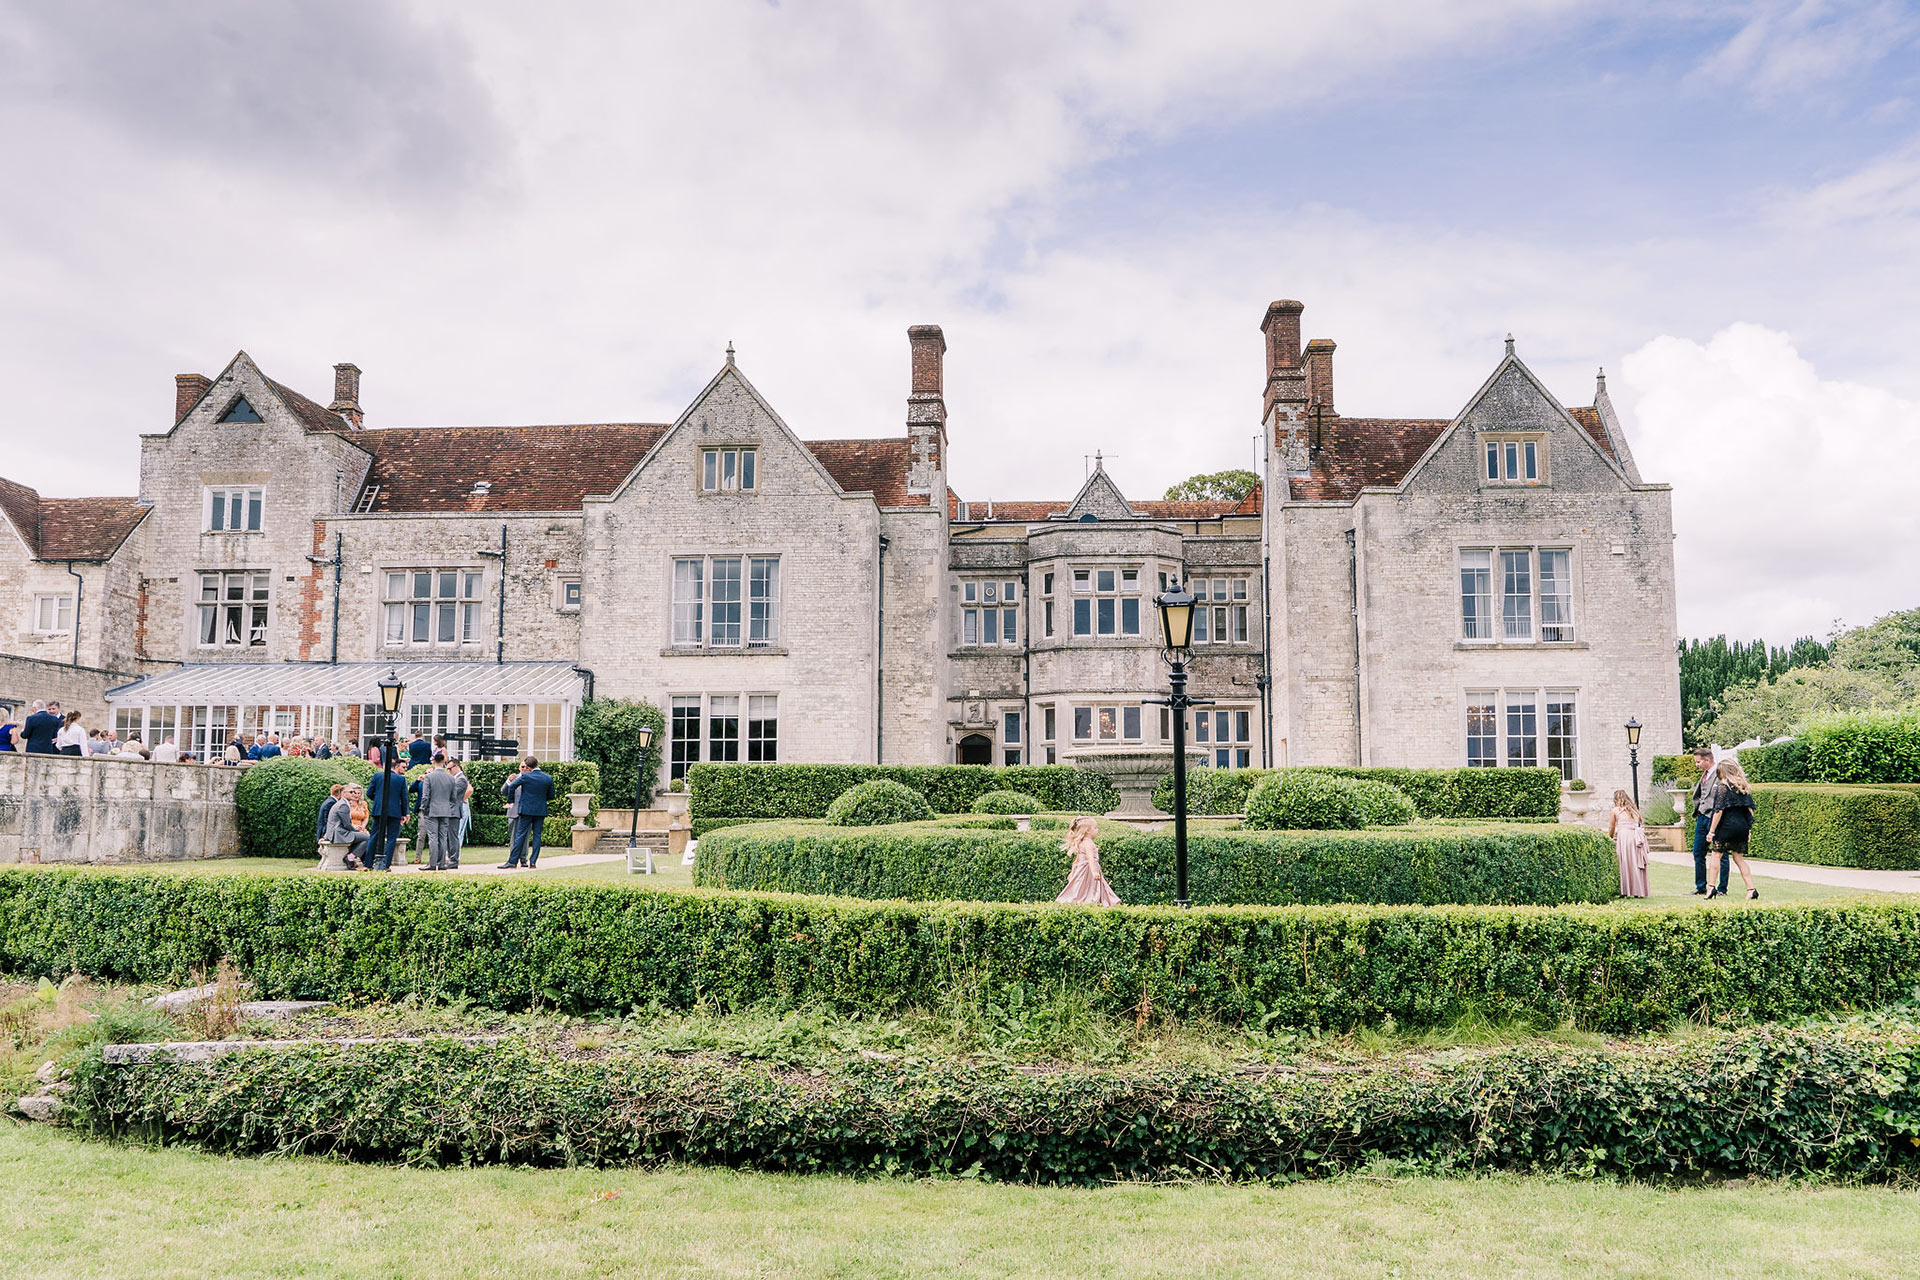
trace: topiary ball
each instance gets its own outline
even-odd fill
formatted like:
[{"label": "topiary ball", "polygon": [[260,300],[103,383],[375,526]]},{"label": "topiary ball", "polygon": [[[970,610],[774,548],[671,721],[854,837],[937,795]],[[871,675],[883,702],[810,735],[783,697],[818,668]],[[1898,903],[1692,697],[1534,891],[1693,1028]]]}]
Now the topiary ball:
[{"label": "topiary ball", "polygon": [[1042,811],[1046,806],[1038,799],[1028,794],[1012,790],[996,790],[982,794],[971,804],[971,813],[1009,815],[1013,814],[1028,815]]},{"label": "topiary ball", "polygon": [[1401,825],[1411,822],[1416,814],[1412,800],[1401,790],[1383,782],[1353,779],[1301,769],[1284,771],[1260,781],[1248,795],[1245,826],[1249,829],[1282,829],[1305,830],[1354,829],[1376,825]]},{"label": "topiary ball", "polygon": [[1359,826],[1405,825],[1411,823],[1416,815],[1416,805],[1405,792],[1389,783],[1376,780],[1342,779],[1350,787]]},{"label": "topiary ball", "polygon": [[826,813],[827,823],[836,826],[860,826],[881,825],[930,819],[933,815],[930,804],[922,794],[893,780],[879,779],[855,785],[832,801]]}]

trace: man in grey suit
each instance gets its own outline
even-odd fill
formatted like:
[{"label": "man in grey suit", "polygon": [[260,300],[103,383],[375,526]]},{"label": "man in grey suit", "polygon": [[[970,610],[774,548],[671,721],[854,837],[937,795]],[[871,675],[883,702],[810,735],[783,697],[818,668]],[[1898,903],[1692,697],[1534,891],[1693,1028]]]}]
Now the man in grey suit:
[{"label": "man in grey suit", "polygon": [[554,788],[553,778],[539,769],[536,757],[529,756],[524,759],[521,771],[502,786],[502,796],[508,800],[512,821],[512,842],[509,859],[498,869],[514,869],[524,863],[527,869],[534,869],[541,849],[542,829]]},{"label": "man in grey suit", "polygon": [[426,837],[429,856],[425,871],[455,870],[458,865],[458,831],[461,812],[461,782],[445,768],[445,753],[436,753],[431,770],[419,782],[418,818]]}]

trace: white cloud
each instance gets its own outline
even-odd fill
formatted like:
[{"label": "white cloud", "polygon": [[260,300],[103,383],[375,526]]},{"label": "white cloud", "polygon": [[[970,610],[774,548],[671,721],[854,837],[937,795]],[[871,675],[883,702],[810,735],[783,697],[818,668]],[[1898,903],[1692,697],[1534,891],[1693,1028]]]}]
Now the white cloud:
[{"label": "white cloud", "polygon": [[1664,335],[1627,356],[1619,382],[1629,438],[1644,474],[1674,483],[1681,632],[1698,636],[1724,631],[1781,644],[1803,634],[1823,635],[1837,618],[1853,626],[1914,603],[1913,551],[1920,539],[1920,405],[1879,388],[1823,379],[1784,333],[1751,324],[1734,324],[1704,343]]},{"label": "white cloud", "polygon": [[1865,4],[1843,0],[1763,0],[1752,5],[1737,34],[1698,67],[1697,77],[1717,84],[1734,86],[1763,97],[1801,96],[1839,78],[1858,76],[1880,59],[1896,56],[1913,39],[1917,22],[1908,6],[1887,0],[1869,0]]}]

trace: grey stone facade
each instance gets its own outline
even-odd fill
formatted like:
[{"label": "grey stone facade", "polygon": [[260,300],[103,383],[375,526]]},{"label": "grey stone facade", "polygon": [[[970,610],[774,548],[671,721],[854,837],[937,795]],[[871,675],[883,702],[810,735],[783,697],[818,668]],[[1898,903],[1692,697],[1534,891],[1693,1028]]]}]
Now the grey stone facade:
[{"label": "grey stone facade", "polygon": [[[1209,625],[1193,661],[1193,693],[1214,703],[1192,727],[1197,747],[1227,766],[1319,762],[1458,766],[1491,749],[1500,763],[1546,760],[1549,714],[1558,726],[1556,762],[1603,788],[1625,779],[1617,725],[1633,714],[1647,727],[1642,756],[1679,748],[1670,491],[1641,481],[1602,384],[1591,407],[1565,409],[1510,351],[1452,419],[1385,420],[1335,413],[1332,342],[1300,343],[1300,304],[1276,303],[1265,318],[1268,461],[1261,488],[1241,502],[1130,501],[1098,465],[1071,500],[974,504],[949,490],[943,334],[913,327],[904,432],[888,438],[803,440],[728,360],[673,424],[365,429],[357,367],[340,364],[327,408],[267,378],[243,352],[216,378],[181,375],[172,427],[143,436],[138,508],[118,508],[122,539],[93,561],[80,633],[81,665],[136,673],[204,665],[218,688],[220,664],[475,664],[474,701],[419,713],[442,729],[484,714],[565,755],[572,713],[586,696],[644,697],[670,712],[683,765],[692,759],[1046,762],[1162,738],[1164,675],[1152,598],[1176,576],[1202,589]],[[280,704],[249,680],[249,705],[204,709],[228,734],[288,723],[343,739],[371,732],[357,705]],[[16,601],[72,576],[29,537],[16,536],[0,562],[0,584]],[[1472,635],[1462,567],[1516,565],[1525,553],[1529,579],[1482,600],[1500,634]],[[46,660],[74,635],[36,632],[19,604],[0,632],[7,653]],[[1485,447],[1512,443],[1535,471],[1488,480]],[[243,589],[242,614],[206,613],[208,584]],[[1470,720],[1486,705],[1501,722],[1495,747],[1469,744]],[[213,530],[209,495],[238,493],[246,515]],[[148,681],[112,692],[121,715],[146,715]],[[572,663],[576,685],[554,694],[554,663]],[[0,489],[12,525],[31,503]]]}]

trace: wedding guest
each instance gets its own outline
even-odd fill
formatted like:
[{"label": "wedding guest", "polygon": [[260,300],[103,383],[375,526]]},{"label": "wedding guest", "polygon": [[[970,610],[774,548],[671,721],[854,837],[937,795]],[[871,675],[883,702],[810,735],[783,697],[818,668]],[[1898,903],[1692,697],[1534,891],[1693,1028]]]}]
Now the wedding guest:
[{"label": "wedding guest", "polygon": [[177,763],[181,761],[181,754],[180,749],[174,737],[168,736],[157,746],[153,750],[151,758],[155,763]]},{"label": "wedding guest", "polygon": [[66,713],[63,725],[56,738],[56,745],[60,754],[82,756],[88,753],[88,731],[81,725],[82,713],[77,709]]},{"label": "wedding guest", "polygon": [[[1696,886],[1692,894],[1709,896],[1708,865],[1708,832],[1712,818],[1713,794],[1716,786],[1715,761],[1711,747],[1701,746],[1694,749],[1693,756],[1699,775],[1689,797],[1689,813],[1693,816],[1692,849]],[[1721,892],[1725,891],[1726,883],[1723,877],[1719,887]]]},{"label": "wedding guest", "polygon": [[1096,820],[1088,815],[1073,819],[1062,848],[1072,855],[1072,863],[1066,887],[1056,900],[1060,903],[1109,906],[1120,905],[1120,899],[1103,877],[1096,841],[1097,827]]},{"label": "wedding guest", "polygon": [[1615,841],[1622,896],[1643,898],[1649,896],[1647,871],[1650,849],[1642,817],[1625,789],[1616,789],[1607,832]]},{"label": "wedding guest", "polygon": [[331,785],[328,797],[320,805],[316,827],[316,838],[324,840],[331,810],[335,807],[346,788],[347,784],[338,783]]},{"label": "wedding guest", "polygon": [[466,842],[472,819],[470,797],[473,789],[471,781],[465,774],[461,761],[455,757],[447,762],[448,769],[458,781],[460,788],[461,813],[456,841],[452,852],[451,869],[458,869],[460,852]]},{"label": "wedding guest", "polygon": [[1718,889],[1708,897],[1726,896],[1728,880],[1728,857],[1732,858],[1746,887],[1748,900],[1759,898],[1746,857],[1753,820],[1753,800],[1750,783],[1736,757],[1731,755],[1719,762],[1715,769],[1717,783],[1708,836],[1713,848],[1720,856]]},{"label": "wedding guest", "polygon": [[368,828],[368,809],[362,788],[356,784],[347,784],[339,800],[330,812],[324,839],[331,843],[349,845],[345,861],[350,868],[364,868],[367,864],[367,848],[371,838]]}]

